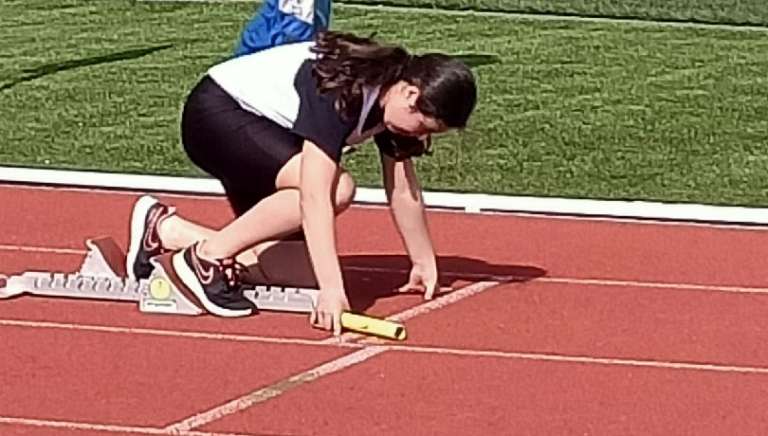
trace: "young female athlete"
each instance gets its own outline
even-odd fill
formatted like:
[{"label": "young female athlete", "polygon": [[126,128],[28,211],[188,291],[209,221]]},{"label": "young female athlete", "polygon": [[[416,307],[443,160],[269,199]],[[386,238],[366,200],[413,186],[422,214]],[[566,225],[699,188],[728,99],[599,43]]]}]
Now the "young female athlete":
[{"label": "young female athlete", "polygon": [[[340,314],[349,308],[335,243],[335,215],[345,210],[354,199],[355,181],[341,165],[343,150],[373,137],[380,151],[384,185],[393,216],[413,265],[407,287],[423,290],[429,299],[438,285],[436,260],[426,221],[420,185],[411,159],[428,151],[430,135],[465,126],[476,104],[476,87],[472,71],[460,61],[442,54],[411,55],[401,47],[381,45],[371,39],[333,32],[321,32],[315,41],[283,45],[229,60],[210,69],[189,95],[182,114],[181,134],[184,147],[193,163],[220,180],[237,218],[220,230],[208,229],[178,216],[173,208],[145,195],[135,205],[131,220],[131,239],[126,267],[133,277],[146,278],[152,270],[148,258],[174,249],[171,275],[176,285],[195,295],[209,312],[221,316],[246,316],[255,310],[240,290],[242,264],[258,266],[264,280],[287,286],[289,281],[305,281],[294,286],[318,286],[320,291],[317,306],[309,321],[315,326],[340,334]],[[283,253],[272,262],[265,253],[270,251]]]}]

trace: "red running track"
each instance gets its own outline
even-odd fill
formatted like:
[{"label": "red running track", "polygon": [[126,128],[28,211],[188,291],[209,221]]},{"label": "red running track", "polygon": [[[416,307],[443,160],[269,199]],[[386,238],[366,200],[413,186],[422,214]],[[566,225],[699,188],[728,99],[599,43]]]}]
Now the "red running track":
[{"label": "red running track", "polygon": [[[527,435],[763,435],[768,429],[768,354],[766,350],[768,302],[764,262],[768,254],[768,233],[762,228],[564,218],[510,214],[478,215],[431,211],[430,220],[444,283],[458,290],[426,305],[417,295],[397,295],[391,291],[407,277],[408,262],[385,208],[356,206],[339,219],[339,246],[355,309],[379,316],[399,314],[408,318],[409,340],[398,344],[351,336],[342,343],[327,341],[326,333],[311,329],[303,315],[269,313],[238,320],[139,314],[134,304],[23,297],[0,302],[0,435],[83,435],[162,434],[175,430],[183,434],[352,435],[506,434]],[[126,247],[127,219],[135,193],[0,185],[0,273],[11,274],[34,269],[73,271],[80,265],[84,238],[109,235]],[[162,196],[183,214],[214,226],[225,224],[230,214],[221,198]]]}]

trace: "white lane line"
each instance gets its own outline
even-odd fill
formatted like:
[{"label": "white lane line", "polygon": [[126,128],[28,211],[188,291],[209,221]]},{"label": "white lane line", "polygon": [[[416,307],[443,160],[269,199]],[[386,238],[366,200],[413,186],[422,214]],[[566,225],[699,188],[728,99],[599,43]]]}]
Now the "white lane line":
[{"label": "white lane line", "polygon": [[[214,333],[198,331],[186,331],[110,326],[39,321],[34,321],[11,319],[0,319],[0,326],[51,329],[87,331],[107,333],[134,334],[178,338],[213,340],[213,341],[246,342],[295,345],[307,345],[312,346],[323,345],[321,341],[309,339],[293,338],[283,338],[251,335],[235,334]],[[362,345],[352,344],[338,344],[344,347],[351,348],[362,348]]]},{"label": "white lane line", "polygon": [[[499,284],[499,282],[491,281],[484,281],[471,284],[450,293],[443,295],[438,298],[430,300],[386,317],[387,320],[398,321],[402,322],[417,316],[429,313],[441,308],[451,305],[466,298],[478,294]],[[349,332],[342,334],[339,338],[332,337],[324,340],[323,343],[345,343],[357,340],[367,336],[357,333]]]},{"label": "white lane line", "polygon": [[[689,203],[657,202],[638,200],[600,200],[585,198],[518,196],[477,193],[460,193],[436,191],[424,191],[425,205],[431,210],[447,210],[470,213],[527,213],[545,216],[556,215],[572,216],[576,219],[583,218],[607,218],[619,221],[634,220],[654,223],[676,221],[678,225],[685,225],[691,222],[719,225],[767,226],[768,222],[768,208]],[[202,199],[201,194],[213,194],[221,198],[223,191],[220,184],[214,179],[92,172],[67,171],[0,167],[0,180],[52,184],[62,188],[43,187],[38,189],[50,191],[78,186],[89,188],[83,191],[91,194],[103,192],[107,195],[137,195],[139,191],[155,192],[159,195],[193,194]],[[357,188],[354,204],[386,205],[386,196],[382,188]],[[34,189],[26,186],[0,184],[0,189]],[[122,191],[105,191],[106,188],[133,189],[134,193]]]},{"label": "white lane line", "polygon": [[[180,430],[187,430],[199,427],[231,414],[239,412],[252,406],[278,396],[295,387],[360,363],[387,350],[386,346],[377,346],[373,345],[360,350],[294,376],[281,380],[276,383],[224,404],[207,411],[200,413],[177,423],[169,425],[166,429],[175,431]],[[499,282],[479,282],[462,288],[456,291],[436,299],[428,301],[390,316],[386,319],[397,321],[402,321],[440,309],[496,286]],[[364,336],[356,333],[347,333],[338,338],[333,337],[319,342],[325,345],[343,344],[349,341]]]},{"label": "white lane line", "polygon": [[247,409],[252,406],[279,396],[289,391],[319,378],[342,370],[365,361],[387,350],[384,346],[370,346],[284,379],[218,406],[169,425],[164,430],[169,433],[185,432]]},{"label": "white lane line", "polygon": [[[482,10],[443,9],[429,7],[390,5],[383,5],[351,3],[343,3],[338,6],[344,8],[387,12],[419,14],[498,18],[521,21],[560,22],[570,22],[582,24],[602,24],[651,28],[660,27],[691,29],[716,30],[734,32],[756,32],[761,33],[768,32],[768,26],[762,25],[746,25],[719,23],[709,23],[697,21],[683,21],[652,19],[593,16],[575,14],[571,15],[559,14],[555,12],[528,13],[522,12]],[[152,1],[202,1],[200,0],[148,0]]]},{"label": "white lane line", "polygon": [[[441,271],[441,276],[471,280],[485,280],[503,283],[526,281],[532,281],[548,283],[618,287],[637,287],[682,290],[753,294],[768,294],[768,287],[759,287],[715,284],[697,283],[684,283],[649,281],[627,280],[604,278],[593,278],[559,277],[549,276],[533,277],[522,275],[497,275],[480,273],[449,271]],[[84,255],[87,251],[80,249],[45,247],[40,247],[0,244],[0,251],[13,251]],[[399,268],[393,268],[346,266],[345,270],[354,271],[390,274],[394,273],[407,274],[410,270]]]},{"label": "white lane line", "polygon": [[4,244],[0,244],[0,251],[23,252],[43,253],[50,254],[66,254],[85,255],[87,250],[81,249],[66,248],[46,247],[41,247],[21,245]]},{"label": "white lane line", "polygon": [[[678,362],[659,360],[613,358],[609,357],[583,356],[491,350],[411,345],[399,345],[388,342],[375,345],[394,351],[434,354],[457,355],[471,357],[485,357],[563,362],[632,366],[642,366],[675,369],[691,369],[728,372],[753,373],[768,373],[768,368],[737,365],[708,364],[691,362]],[[218,334],[214,333],[167,330],[159,330],[71,324],[0,319],[0,326],[87,331],[136,334],[177,338],[188,338],[224,341],[315,346],[334,346],[352,349],[363,349],[370,348],[372,344],[327,342],[313,340],[280,338],[246,335]]]},{"label": "white lane line", "polygon": [[[492,280],[501,284],[519,282],[534,282],[600,286],[621,287],[638,287],[681,290],[689,290],[719,292],[757,294],[768,294],[768,287],[732,286],[728,285],[683,283],[665,282],[594,278],[557,277],[551,276],[532,277],[521,275],[499,275],[465,272],[440,271],[443,276],[464,279]],[[347,266],[343,268],[352,271],[408,274],[408,269]]]},{"label": "white lane line", "polygon": [[[341,2],[333,7],[341,9],[358,9],[368,11],[374,11],[432,15],[468,16],[502,18],[517,20],[546,21],[559,21],[627,25],[632,26],[706,29],[751,32],[768,32],[768,27],[763,25],[747,25],[716,23],[711,23],[689,20],[667,20],[650,18],[646,19],[603,16],[589,16],[586,12],[582,14],[559,14],[555,12],[534,12],[530,13],[498,10],[436,8],[431,5],[426,6],[386,5],[371,3],[372,4],[352,2]],[[142,2],[155,3],[249,3],[253,0],[138,0]]]},{"label": "white lane line", "polygon": [[625,366],[658,368],[682,370],[693,370],[738,373],[768,374],[768,367],[759,367],[688,362],[655,360],[612,358],[606,357],[569,355],[486,350],[458,349],[443,347],[421,346],[387,345],[388,350],[412,353],[420,353],[444,355],[452,355],[472,357],[485,357],[509,359],[590,364],[598,364],[616,366]]},{"label": "white lane line", "polygon": [[[0,424],[17,425],[49,428],[53,428],[73,430],[85,430],[116,433],[123,433],[151,435],[168,435],[167,431],[161,428],[132,426],[112,425],[55,420],[37,419],[14,417],[4,417],[0,416]],[[186,436],[258,436],[253,434],[225,433],[194,431],[183,432],[178,434]]]}]

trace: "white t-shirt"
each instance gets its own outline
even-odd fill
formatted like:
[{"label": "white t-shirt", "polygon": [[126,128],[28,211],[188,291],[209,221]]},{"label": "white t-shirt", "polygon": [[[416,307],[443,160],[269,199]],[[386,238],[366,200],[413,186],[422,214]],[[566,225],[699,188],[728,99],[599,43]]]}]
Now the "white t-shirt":
[{"label": "white t-shirt", "polygon": [[380,87],[364,89],[361,113],[353,119],[347,121],[336,111],[334,97],[329,94],[318,94],[316,82],[311,72],[316,55],[310,51],[315,42],[302,42],[279,46],[229,60],[210,68],[207,74],[244,109],[258,115],[263,116],[313,142],[338,162],[345,146],[360,144],[375,134],[384,131],[382,110],[377,105]]}]

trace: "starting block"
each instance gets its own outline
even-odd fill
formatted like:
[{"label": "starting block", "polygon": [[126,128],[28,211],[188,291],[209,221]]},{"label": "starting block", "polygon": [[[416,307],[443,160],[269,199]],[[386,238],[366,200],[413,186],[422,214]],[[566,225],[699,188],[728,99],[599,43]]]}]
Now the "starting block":
[{"label": "starting block", "polygon": [[[125,269],[125,254],[111,237],[86,240],[87,252],[78,272],[69,273],[30,271],[14,276],[0,276],[0,299],[15,297],[24,294],[42,296],[137,302],[140,311],[147,313],[185,315],[202,315],[206,312],[180,290],[174,287],[170,278],[170,253],[151,260],[154,267],[149,278],[136,281],[128,278]],[[319,291],[315,289],[287,287],[271,285],[260,285],[244,291],[244,296],[253,302],[258,310],[303,313],[311,313],[317,302]],[[406,339],[405,327],[398,323],[346,312],[342,316],[342,326],[353,331],[401,340]]]},{"label": "starting block", "polygon": [[[0,276],[0,299],[26,294],[42,296],[138,302],[141,312],[186,315],[200,315],[206,312],[171,284],[168,276],[170,257],[167,255],[151,261],[155,267],[149,279],[135,281],[127,278],[125,271],[125,255],[113,239],[107,237],[86,240],[87,253],[77,273],[68,273],[29,271],[16,276]],[[244,292],[246,297],[253,301],[259,310],[267,310],[309,313],[313,310],[318,291],[313,289],[289,288],[277,286],[257,286]]]},{"label": "starting block", "polygon": [[38,271],[29,271],[17,276],[1,276],[0,281],[0,298],[9,298],[26,293],[44,296],[111,300],[128,301],[139,301],[144,293],[145,283],[135,281],[125,278],[124,267],[115,254],[122,252],[112,238],[102,238],[85,241],[88,250],[79,272],[75,273],[54,273]]},{"label": "starting block", "polygon": [[[203,314],[204,310],[194,303],[192,298],[187,296],[173,285],[168,275],[172,273],[170,253],[150,260],[154,267],[150,276],[147,280],[146,290],[139,301],[139,307],[142,312],[190,315],[198,315]],[[253,288],[244,290],[244,296],[253,302],[258,310],[306,313],[311,313],[316,303],[318,291],[314,289],[296,288],[268,285],[260,285]]]}]

